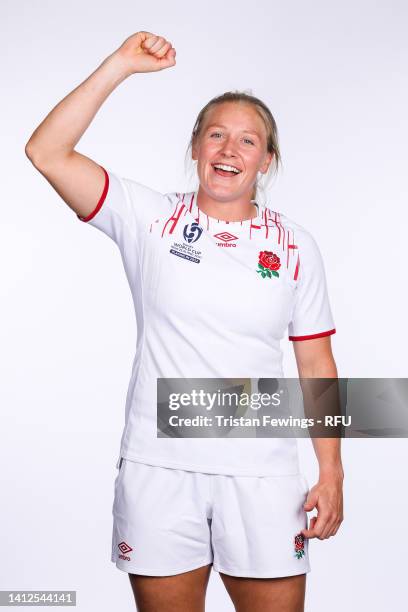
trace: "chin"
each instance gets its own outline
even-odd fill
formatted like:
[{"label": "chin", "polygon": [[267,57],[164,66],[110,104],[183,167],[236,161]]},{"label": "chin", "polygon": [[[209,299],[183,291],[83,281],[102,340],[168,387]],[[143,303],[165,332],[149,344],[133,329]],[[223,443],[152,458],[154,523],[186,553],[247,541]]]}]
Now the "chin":
[{"label": "chin", "polygon": [[228,201],[232,197],[238,197],[239,193],[235,189],[231,189],[229,186],[223,187],[219,187],[217,186],[213,188],[211,187],[205,190],[211,197],[215,199]]},{"label": "chin", "polygon": [[224,197],[229,195],[234,194],[241,190],[236,186],[228,185],[227,183],[223,184],[217,181],[210,180],[204,181],[199,183],[207,193],[213,197],[217,196],[221,197],[224,196]]}]

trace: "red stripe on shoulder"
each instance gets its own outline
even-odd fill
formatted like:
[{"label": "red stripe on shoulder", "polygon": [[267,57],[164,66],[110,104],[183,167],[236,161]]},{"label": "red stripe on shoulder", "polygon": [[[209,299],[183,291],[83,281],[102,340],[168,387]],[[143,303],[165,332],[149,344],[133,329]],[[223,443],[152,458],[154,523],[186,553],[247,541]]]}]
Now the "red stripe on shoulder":
[{"label": "red stripe on shoulder", "polygon": [[335,333],[337,329],[332,329],[327,331],[316,334],[301,336],[289,336],[288,339],[292,341],[299,341],[311,339],[314,339],[331,335]]},{"label": "red stripe on shoulder", "polygon": [[109,178],[108,174],[105,169],[101,166],[104,172],[105,178],[104,188],[103,189],[102,194],[95,208],[88,216],[84,218],[79,215],[76,216],[82,221],[86,222],[92,219],[97,213],[101,208],[106,198],[109,188]]}]

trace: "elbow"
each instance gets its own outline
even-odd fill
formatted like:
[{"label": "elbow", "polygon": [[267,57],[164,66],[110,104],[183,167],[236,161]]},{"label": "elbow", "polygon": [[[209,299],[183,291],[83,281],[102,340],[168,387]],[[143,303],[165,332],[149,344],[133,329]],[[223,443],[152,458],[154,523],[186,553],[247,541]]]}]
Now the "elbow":
[{"label": "elbow", "polygon": [[38,168],[40,164],[40,154],[37,148],[33,145],[31,141],[30,140],[26,143],[25,148],[25,154],[34,166]]},{"label": "elbow", "polygon": [[25,146],[25,153],[26,155],[30,160],[31,161],[33,153],[33,149],[31,144],[30,141],[28,141]]},{"label": "elbow", "polygon": [[54,150],[46,150],[33,142],[31,139],[25,144],[25,153],[28,158],[36,169],[42,172],[58,163],[62,160],[66,159],[69,155],[66,151]]},{"label": "elbow", "polygon": [[55,154],[46,153],[37,146],[28,141],[25,147],[25,153],[28,158],[36,169],[40,172],[45,172],[50,166],[50,162],[53,161],[54,162],[56,158]]}]

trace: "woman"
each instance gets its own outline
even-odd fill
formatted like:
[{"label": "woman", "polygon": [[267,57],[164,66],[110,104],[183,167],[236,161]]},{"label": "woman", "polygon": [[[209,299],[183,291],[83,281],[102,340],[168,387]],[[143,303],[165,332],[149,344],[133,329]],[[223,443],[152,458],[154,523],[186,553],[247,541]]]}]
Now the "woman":
[{"label": "woman", "polygon": [[[26,146],[26,155],[83,222],[93,225],[111,237],[119,247],[134,300],[138,331],[136,353],[127,397],[125,426],[121,443],[115,487],[112,561],[129,575],[138,610],[204,611],[205,593],[211,567],[218,571],[237,610],[275,610],[295,612],[303,611],[306,574],[309,570],[308,538],[326,539],[336,533],[342,520],[342,470],[339,439],[313,439],[319,465],[319,481],[310,491],[299,467],[295,438],[183,438],[157,424],[157,378],[259,378],[283,377],[279,342],[287,328],[293,342],[300,377],[338,377],[329,339],[335,331],[327,294],[323,263],[316,243],[307,231],[283,215],[255,201],[258,174],[267,174],[280,160],[276,126],[270,111],[260,100],[246,94],[230,93],[210,101],[198,116],[191,139],[192,157],[196,162],[200,184],[197,192],[162,194],[132,180],[122,178],[74,150],[77,143],[108,95],[131,73],[158,71],[175,65],[176,50],[164,38],[142,31],[130,36],[97,70],[54,108],[34,132]],[[307,513],[316,507],[318,512],[307,528]]]}]

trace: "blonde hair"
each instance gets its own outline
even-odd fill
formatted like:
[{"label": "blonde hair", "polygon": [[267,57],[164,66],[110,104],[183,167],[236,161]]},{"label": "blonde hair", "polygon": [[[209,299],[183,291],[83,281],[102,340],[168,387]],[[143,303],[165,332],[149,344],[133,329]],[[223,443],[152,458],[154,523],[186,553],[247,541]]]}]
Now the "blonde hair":
[{"label": "blonde hair", "polygon": [[[195,122],[188,147],[186,153],[186,159],[191,160],[191,150],[194,144],[200,135],[208,112],[217,105],[227,102],[244,103],[251,105],[262,119],[265,127],[267,146],[267,152],[273,155],[272,161],[266,174],[268,179],[277,174],[279,165],[282,166],[282,161],[279,147],[277,126],[273,116],[267,105],[258,98],[252,95],[251,90],[240,91],[236,90],[226,92],[210,100],[200,111]],[[255,200],[258,194],[258,190],[261,186],[257,178],[250,199]]]}]

